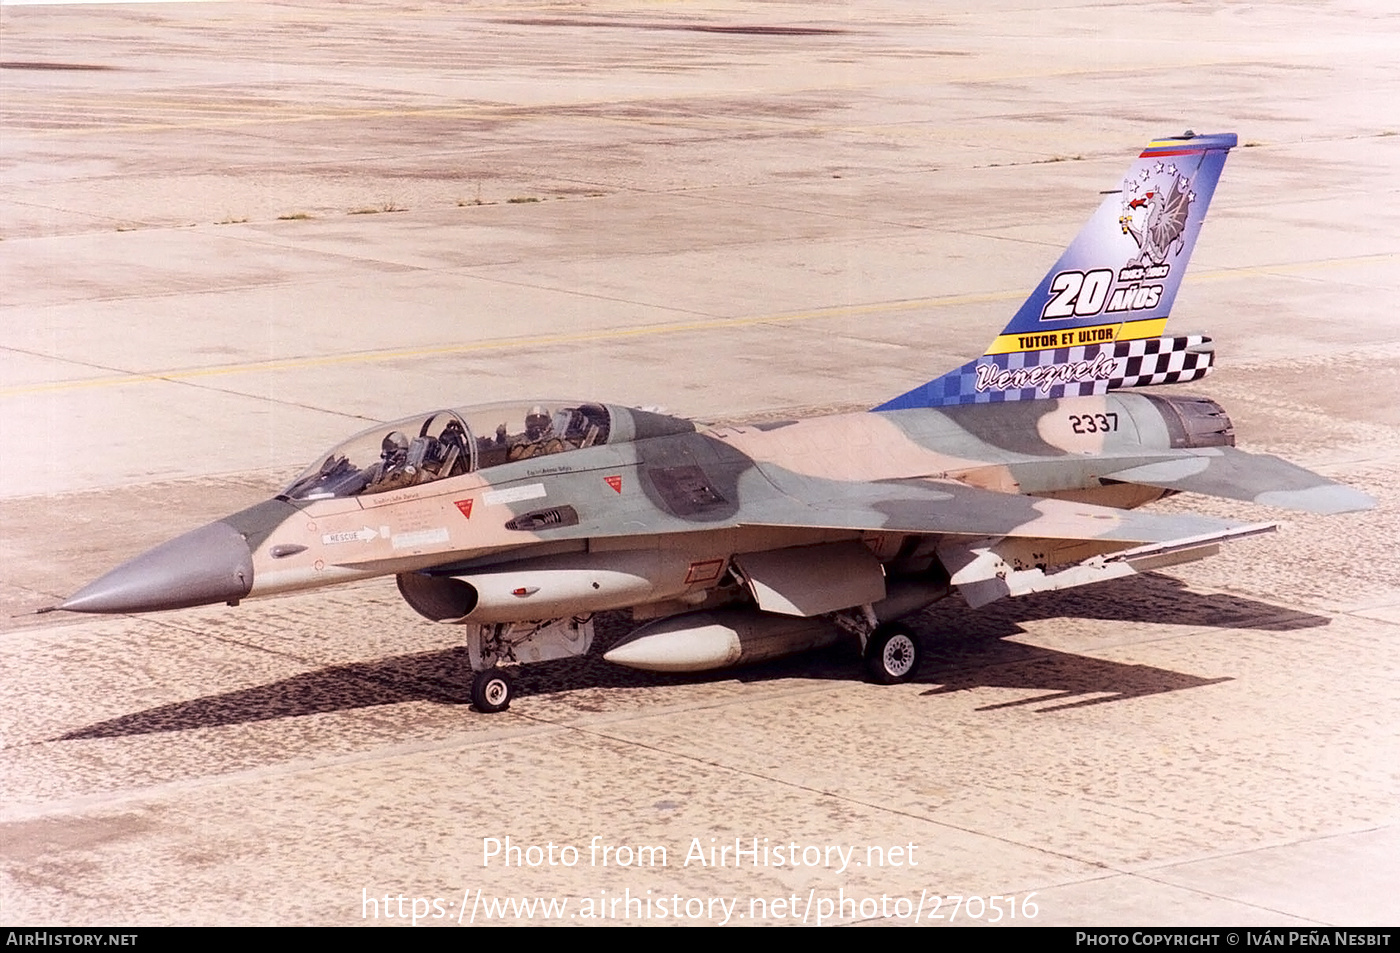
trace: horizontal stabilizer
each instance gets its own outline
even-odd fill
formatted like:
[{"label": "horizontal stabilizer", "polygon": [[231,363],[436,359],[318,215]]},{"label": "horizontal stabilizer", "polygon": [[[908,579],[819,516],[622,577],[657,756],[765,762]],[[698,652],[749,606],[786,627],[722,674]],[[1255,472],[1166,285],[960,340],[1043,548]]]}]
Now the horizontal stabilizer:
[{"label": "horizontal stabilizer", "polygon": [[1105,479],[1178,491],[1189,492],[1320,514],[1332,514],[1372,509],[1376,503],[1370,496],[1276,457],[1252,454],[1228,446],[1195,451],[1191,455],[1130,468],[1102,475]]}]

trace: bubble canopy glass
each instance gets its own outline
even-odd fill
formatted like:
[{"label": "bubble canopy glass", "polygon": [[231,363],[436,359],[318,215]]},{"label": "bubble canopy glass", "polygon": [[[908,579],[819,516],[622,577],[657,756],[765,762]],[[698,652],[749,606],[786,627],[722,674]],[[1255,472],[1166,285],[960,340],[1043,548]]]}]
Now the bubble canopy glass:
[{"label": "bubble canopy glass", "polygon": [[611,409],[597,403],[538,402],[534,403],[507,403],[438,411],[381,424],[357,434],[325,453],[285,489],[281,496],[296,501],[351,497],[402,489],[534,457],[560,453],[606,444],[613,431]]}]

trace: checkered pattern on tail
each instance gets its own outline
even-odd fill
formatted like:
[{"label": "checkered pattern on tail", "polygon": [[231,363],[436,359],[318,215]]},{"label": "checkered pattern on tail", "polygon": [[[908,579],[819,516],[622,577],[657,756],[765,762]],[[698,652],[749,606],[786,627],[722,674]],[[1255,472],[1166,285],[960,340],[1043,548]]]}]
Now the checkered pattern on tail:
[{"label": "checkered pattern on tail", "polygon": [[985,355],[877,409],[892,409],[1095,396],[1113,390],[1197,380],[1211,371],[1214,357],[1208,337],[1195,335],[1141,339]]},{"label": "checkered pattern on tail", "polygon": [[1118,370],[1108,382],[1109,390],[1194,381],[1207,375],[1213,368],[1214,352],[1209,338],[1201,335],[1191,335],[1117,342],[1114,346],[1114,356],[1119,362]]},{"label": "checkered pattern on tail", "polygon": [[1068,347],[988,355],[963,367],[959,372],[944,379],[944,397],[956,402],[995,402],[1085,396],[1104,393],[1112,379],[1117,376],[1113,344],[1091,344]]},{"label": "checkered pattern on tail", "polygon": [[1196,380],[1211,371],[1214,356],[1207,337],[1194,335],[1130,340],[1109,343],[986,355],[924,386],[921,397],[925,406],[1098,396],[1112,390]]}]

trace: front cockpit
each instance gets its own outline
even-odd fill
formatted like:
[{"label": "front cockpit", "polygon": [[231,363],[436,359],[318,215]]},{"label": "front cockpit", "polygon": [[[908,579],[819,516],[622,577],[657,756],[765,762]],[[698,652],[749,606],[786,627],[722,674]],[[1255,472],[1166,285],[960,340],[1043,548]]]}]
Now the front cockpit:
[{"label": "front cockpit", "polygon": [[501,404],[454,410],[442,410],[377,426],[353,436],[332,450],[290,484],[281,495],[288,500],[299,501],[350,497],[398,490],[522,460],[604,445],[615,433],[613,410],[599,403],[565,403]]}]

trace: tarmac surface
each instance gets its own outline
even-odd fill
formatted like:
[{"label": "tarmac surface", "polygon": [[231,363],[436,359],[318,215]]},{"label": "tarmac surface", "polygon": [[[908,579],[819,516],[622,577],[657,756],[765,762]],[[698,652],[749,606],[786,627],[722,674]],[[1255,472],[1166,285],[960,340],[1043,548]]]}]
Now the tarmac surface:
[{"label": "tarmac surface", "polygon": [[[0,923],[42,925],[522,923],[908,923],[1074,925],[1386,925],[1400,920],[1400,328],[1394,313],[1400,286],[1400,23],[1386,3],[1282,4],[816,2],[338,3],[308,2],[0,5]],[[980,353],[1144,143],[1186,128],[1238,132],[1171,326],[1214,335],[1221,369],[1192,389],[1226,405],[1246,449],[1280,454],[1377,496],[1376,511],[1327,518],[1179,496],[1161,508],[1286,523],[1280,532],[1164,574],[970,609],[953,598],[914,620],[928,655],[915,683],[874,687],[839,650],[706,678],[644,676],[589,658],[523,668],[510,712],[476,714],[460,632],[421,621],[387,581],[187,612],[99,619],[32,614],[149,546],[272,494],[322,449],[370,423],[440,406],[555,395],[655,406],[700,419],[743,419],[871,406]],[[600,643],[626,630],[610,616]]]}]

